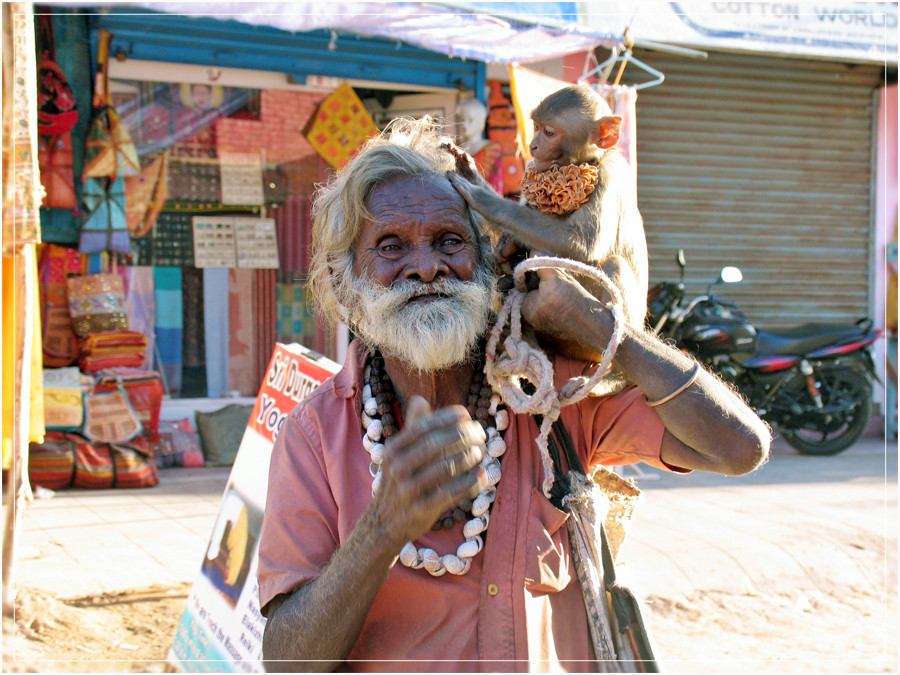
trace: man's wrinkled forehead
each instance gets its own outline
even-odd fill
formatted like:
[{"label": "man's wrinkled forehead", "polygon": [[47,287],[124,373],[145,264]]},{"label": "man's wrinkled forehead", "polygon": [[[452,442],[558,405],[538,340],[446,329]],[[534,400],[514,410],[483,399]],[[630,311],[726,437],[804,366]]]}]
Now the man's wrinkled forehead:
[{"label": "man's wrinkled forehead", "polygon": [[400,175],[392,176],[382,181],[373,187],[366,198],[366,205],[375,222],[409,222],[418,218],[427,219],[439,218],[448,222],[465,223],[474,230],[474,225],[466,202],[443,174],[415,175],[417,176]]}]

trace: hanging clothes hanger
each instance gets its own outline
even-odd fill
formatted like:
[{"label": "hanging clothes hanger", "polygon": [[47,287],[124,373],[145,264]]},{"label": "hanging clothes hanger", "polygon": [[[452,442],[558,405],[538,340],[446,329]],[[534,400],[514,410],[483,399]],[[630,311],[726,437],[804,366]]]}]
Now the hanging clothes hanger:
[{"label": "hanging clothes hanger", "polygon": [[600,72],[601,84],[607,83],[616,63],[620,64],[617,74],[612,84],[615,86],[619,85],[625,68],[628,63],[632,63],[642,70],[652,75],[654,79],[630,85],[634,90],[638,90],[662,84],[666,78],[662,72],[644,63],[633,55],[632,50],[634,43],[630,32],[630,28],[626,28],[624,32],[622,50],[620,54],[618,47],[613,47],[609,58],[584,74],[581,79],[584,80]]}]

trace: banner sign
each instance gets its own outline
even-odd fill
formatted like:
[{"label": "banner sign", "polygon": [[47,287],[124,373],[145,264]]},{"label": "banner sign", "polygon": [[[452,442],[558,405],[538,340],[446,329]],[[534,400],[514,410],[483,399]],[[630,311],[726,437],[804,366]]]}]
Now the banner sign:
[{"label": "banner sign", "polygon": [[682,2],[580,2],[580,23],[589,28],[622,32],[628,25],[637,44],[646,41],[705,49],[719,49],[746,52],[763,52],[773,55],[790,55],[898,64],[898,5],[893,2],[703,2],[687,0]]},{"label": "banner sign", "polygon": [[266,498],[269,462],[274,441],[288,413],[323,381],[341,369],[338,364],[298,344],[276,345],[232,468],[200,571],[193,585],[167,659],[169,665],[179,672],[265,672],[262,663],[262,637],[266,621],[259,609],[257,577],[258,544]]}]

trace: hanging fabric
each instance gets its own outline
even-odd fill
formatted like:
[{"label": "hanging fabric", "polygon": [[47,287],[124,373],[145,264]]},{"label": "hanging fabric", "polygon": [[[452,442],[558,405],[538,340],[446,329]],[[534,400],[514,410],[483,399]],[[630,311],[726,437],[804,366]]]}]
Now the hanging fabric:
[{"label": "hanging fabric", "polygon": [[622,117],[622,122],[619,141],[617,146],[634,171],[635,177],[637,172],[637,144],[636,121],[636,106],[637,92],[634,87],[619,85],[613,85],[606,83],[592,87],[607,101],[613,114]]},{"label": "hanging fabric", "polygon": [[181,389],[183,310],[182,285],[182,269],[178,267],[153,267],[156,314],[155,318],[156,334],[156,355],[157,359],[154,369],[161,372],[167,393],[176,395]]},{"label": "hanging fabric", "polygon": [[3,191],[2,243],[4,256],[12,255],[15,247],[40,242],[40,220],[39,211],[43,190],[40,184],[37,151],[37,129],[34,121],[37,116],[37,83],[33,19],[30,3],[4,3],[5,25],[11,27],[11,35],[4,35],[3,81],[11,83],[3,97],[3,170],[4,174]]},{"label": "hanging fabric", "polygon": [[41,301],[43,366],[56,367],[70,366],[75,361],[78,355],[77,337],[74,331],[71,314],[69,309],[66,283],[69,276],[80,273],[81,269],[81,259],[73,249],[47,243],[41,252],[38,272]]}]

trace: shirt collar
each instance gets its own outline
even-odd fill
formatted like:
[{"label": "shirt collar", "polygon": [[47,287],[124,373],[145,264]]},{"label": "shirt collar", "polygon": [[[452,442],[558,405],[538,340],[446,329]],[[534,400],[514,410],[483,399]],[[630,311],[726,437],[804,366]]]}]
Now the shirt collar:
[{"label": "shirt collar", "polygon": [[361,386],[365,363],[368,356],[368,351],[364,344],[357,338],[350,343],[344,365],[334,378],[333,383],[333,388],[336,395],[346,399],[354,397]]}]

